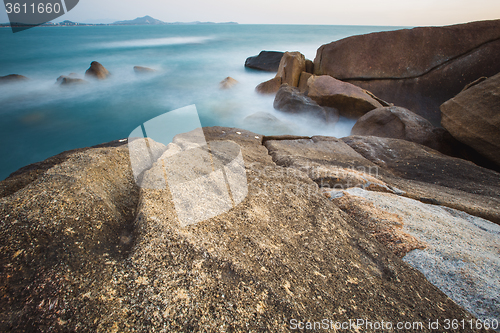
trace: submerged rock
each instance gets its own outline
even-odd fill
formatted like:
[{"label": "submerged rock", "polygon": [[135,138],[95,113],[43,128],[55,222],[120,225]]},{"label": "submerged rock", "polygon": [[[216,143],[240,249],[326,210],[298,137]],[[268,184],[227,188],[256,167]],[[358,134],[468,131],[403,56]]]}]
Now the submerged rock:
[{"label": "submerged rock", "polygon": [[135,73],[138,74],[150,74],[156,72],[156,70],[151,68],[140,66],[134,66],[133,68]]},{"label": "submerged rock", "polygon": [[0,84],[10,83],[26,81],[26,80],[30,80],[28,78],[22,75],[16,74],[9,74],[11,75],[1,76],[0,77]]},{"label": "submerged rock", "polygon": [[439,106],[460,92],[465,85],[483,76],[492,76],[500,72],[500,64],[497,60],[500,49],[500,19],[441,27],[423,27],[382,32],[349,37],[320,47],[317,52],[314,70],[316,75],[329,75],[341,80],[349,82],[368,90],[378,96],[399,106],[407,108],[429,120],[437,127],[440,122]]},{"label": "submerged rock", "polygon": [[311,99],[301,94],[297,88],[291,87],[284,83],[280,88],[276,95],[273,105],[275,109],[281,111],[293,114],[301,114],[310,115],[326,122],[327,120],[327,115],[326,111],[315,102]]},{"label": "submerged rock", "polygon": [[[384,246],[355,226],[350,218],[320,192],[317,184],[304,171],[273,161],[262,141],[261,135],[238,129],[213,127],[204,129],[207,142],[232,141],[239,145],[246,169],[248,194],[241,204],[223,214],[186,227],[180,226],[169,189],[138,189],[135,185],[126,146],[113,145],[68,152],[60,159],[20,171],[17,178],[28,172],[32,175],[19,184],[12,178],[0,183],[9,194],[0,199],[1,282],[0,313],[0,330],[105,331],[217,331],[224,330],[251,330],[288,331],[292,319],[305,321],[328,317],[334,323],[359,318],[380,322],[423,322],[422,331],[431,331],[424,323],[451,318],[470,320],[471,316]],[[345,152],[368,164],[372,164],[341,141],[331,138],[321,138],[310,141],[295,140],[312,148],[317,142],[341,144]],[[339,161],[336,150],[319,150],[319,155],[304,147],[303,152],[318,160]],[[153,179],[163,163],[158,160],[143,175],[144,179]],[[292,141],[266,141],[266,146],[278,142]]]},{"label": "submerged rock", "polygon": [[442,121],[442,126],[454,137],[458,140],[474,149],[486,158],[490,160],[500,167],[500,73],[471,87],[444,103],[441,107]]},{"label": "submerged rock", "polygon": [[279,67],[280,62],[284,52],[270,51],[262,51],[256,56],[248,57],[245,62],[245,67],[251,68],[253,69],[271,72],[277,72]]},{"label": "submerged rock", "polygon": [[282,78],[280,77],[275,77],[267,81],[263,82],[256,86],[255,90],[259,93],[264,94],[272,94],[276,93],[279,89],[282,83]]},{"label": "submerged rock", "polygon": [[110,74],[109,72],[103,65],[96,61],[93,61],[90,66],[85,73],[85,77],[94,78],[101,80],[106,79]]},{"label": "submerged rock", "polygon": [[220,88],[223,89],[230,89],[237,85],[239,82],[235,79],[231,77],[227,77],[219,83]]}]

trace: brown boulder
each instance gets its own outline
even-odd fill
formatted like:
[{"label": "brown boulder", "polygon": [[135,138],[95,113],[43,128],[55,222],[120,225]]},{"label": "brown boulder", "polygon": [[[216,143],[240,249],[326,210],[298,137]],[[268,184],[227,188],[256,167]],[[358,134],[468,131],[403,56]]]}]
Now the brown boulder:
[{"label": "brown boulder", "polygon": [[394,107],[386,107],[378,108],[368,112],[357,121],[351,131],[351,135],[355,135],[374,136],[401,139],[421,144],[440,151],[441,145],[442,134],[440,130],[432,125],[428,120],[404,108]]},{"label": "brown boulder", "polygon": [[359,118],[369,111],[382,106],[378,101],[373,98],[362,89],[349,83],[343,82],[327,75],[308,78],[308,87],[307,96],[322,106],[333,107],[340,111],[340,115],[350,118]]},{"label": "brown boulder", "polygon": [[151,68],[140,66],[134,66],[133,68],[135,73],[138,74],[148,74],[156,72],[156,70]]},{"label": "brown boulder", "polygon": [[11,75],[1,76],[0,77],[0,84],[8,83],[19,82],[28,80],[28,78],[22,75],[16,74],[9,74]]},{"label": "brown boulder", "polygon": [[310,77],[311,77],[314,75],[307,72],[302,72],[300,78],[298,87],[300,92],[303,93],[305,93],[306,92],[308,88],[307,83]]},{"label": "brown boulder", "polygon": [[306,63],[304,55],[299,52],[285,52],[281,60],[278,71],[277,76],[282,77],[282,83],[286,83],[293,87],[297,87],[299,83],[300,76],[302,72],[306,71]]},{"label": "brown boulder", "polygon": [[352,83],[370,91],[383,99],[409,109],[429,120],[435,125],[439,125],[440,120],[439,105],[459,93],[465,85],[483,76],[492,76],[500,71],[500,62],[495,60],[500,52],[500,20],[495,20],[441,27],[430,27],[407,29],[354,36],[322,46],[317,51],[314,70],[316,74],[327,75]]},{"label": "brown boulder", "polygon": [[100,79],[98,80],[106,79],[110,74],[108,70],[101,64],[99,62],[93,61],[90,66],[85,73],[85,77],[93,78]]},{"label": "brown boulder", "polygon": [[327,114],[325,110],[310,98],[300,93],[298,89],[294,87],[290,87],[288,84],[283,84],[278,91],[276,95],[274,100],[273,107],[277,110],[289,113],[296,114],[303,114],[312,115],[324,121],[327,121]]},{"label": "brown boulder", "polygon": [[500,166],[500,73],[496,75],[458,94],[458,95],[441,105],[442,125],[454,137],[458,140],[474,149],[483,156]]},{"label": "brown boulder", "polygon": [[284,52],[270,51],[260,51],[259,55],[250,57],[246,59],[245,63],[245,67],[258,70],[273,72],[277,72],[279,67],[280,62]]},{"label": "brown boulder", "polygon": [[267,81],[260,83],[255,89],[258,93],[265,94],[272,94],[276,93],[279,89],[282,83],[282,78],[280,77],[275,77]]},{"label": "brown boulder", "polygon": [[231,77],[227,77],[219,83],[219,87],[222,89],[228,89],[232,88],[239,83],[237,80]]}]

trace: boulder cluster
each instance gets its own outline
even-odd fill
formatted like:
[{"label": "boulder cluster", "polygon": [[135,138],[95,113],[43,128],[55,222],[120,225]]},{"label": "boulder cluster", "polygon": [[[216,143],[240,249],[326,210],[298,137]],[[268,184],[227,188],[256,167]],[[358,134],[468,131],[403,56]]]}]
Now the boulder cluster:
[{"label": "boulder cluster", "polygon": [[[500,120],[499,116],[500,100],[500,63],[497,58],[500,51],[500,20],[494,20],[442,27],[414,28],[349,37],[320,47],[313,64],[308,64],[304,56],[298,52],[285,52],[280,61],[275,78],[257,85],[256,91],[260,93],[276,93],[274,107],[278,110],[291,113],[309,113],[334,124],[333,118],[325,115],[335,113],[344,117],[358,120],[351,133],[355,135],[370,135],[408,140],[430,147],[448,155],[470,160],[480,165],[500,171]],[[261,52],[259,56],[250,58],[254,69]]]}]

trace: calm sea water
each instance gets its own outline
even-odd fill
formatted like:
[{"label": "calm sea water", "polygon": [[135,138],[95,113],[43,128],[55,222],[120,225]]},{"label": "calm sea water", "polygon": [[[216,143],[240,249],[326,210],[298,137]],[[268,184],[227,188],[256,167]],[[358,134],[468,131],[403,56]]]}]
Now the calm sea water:
[{"label": "calm sea water", "polygon": [[[22,166],[39,161],[66,150],[93,145],[127,137],[131,131],[145,121],[169,111],[192,104],[196,104],[203,126],[219,125],[244,128],[263,134],[288,134],[346,136],[353,125],[352,121],[343,120],[335,126],[318,123],[315,119],[292,117],[272,109],[273,97],[256,95],[254,88],[258,83],[272,78],[274,74],[244,69],[246,57],[258,54],[262,50],[299,51],[312,61],[319,46],[348,36],[398,28],[393,27],[345,26],[245,25],[176,25],[170,26],[118,26],[96,27],[38,27],[14,34],[7,28],[0,29],[0,75],[21,74],[30,78],[30,82],[0,86],[0,181]],[[57,77],[74,72],[82,76],[94,59],[102,64],[113,74],[109,80],[72,88],[63,88],[55,84]],[[278,118],[278,122],[250,123],[244,119],[255,112],[267,112]],[[218,83],[229,75],[240,82],[233,90],[220,90]],[[138,76],[132,71],[135,65],[151,67],[158,70],[154,75]]]}]

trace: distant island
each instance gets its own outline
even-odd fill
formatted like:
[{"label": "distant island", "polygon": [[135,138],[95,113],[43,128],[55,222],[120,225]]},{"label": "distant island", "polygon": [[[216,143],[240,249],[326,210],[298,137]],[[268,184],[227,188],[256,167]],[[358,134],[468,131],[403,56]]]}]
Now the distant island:
[{"label": "distant island", "polygon": [[[117,21],[113,23],[103,24],[105,23],[80,23],[67,20],[57,23],[47,22],[38,26],[48,26],[52,27],[57,26],[99,26],[122,25],[206,25],[219,24],[228,25],[239,24],[236,22],[223,22],[219,23],[213,22],[202,22],[198,21],[190,22],[164,22],[160,20],[154,18],[150,16],[144,16],[131,20]],[[14,23],[6,23],[0,24],[0,27],[23,26],[30,26],[23,23],[12,22]]]}]

